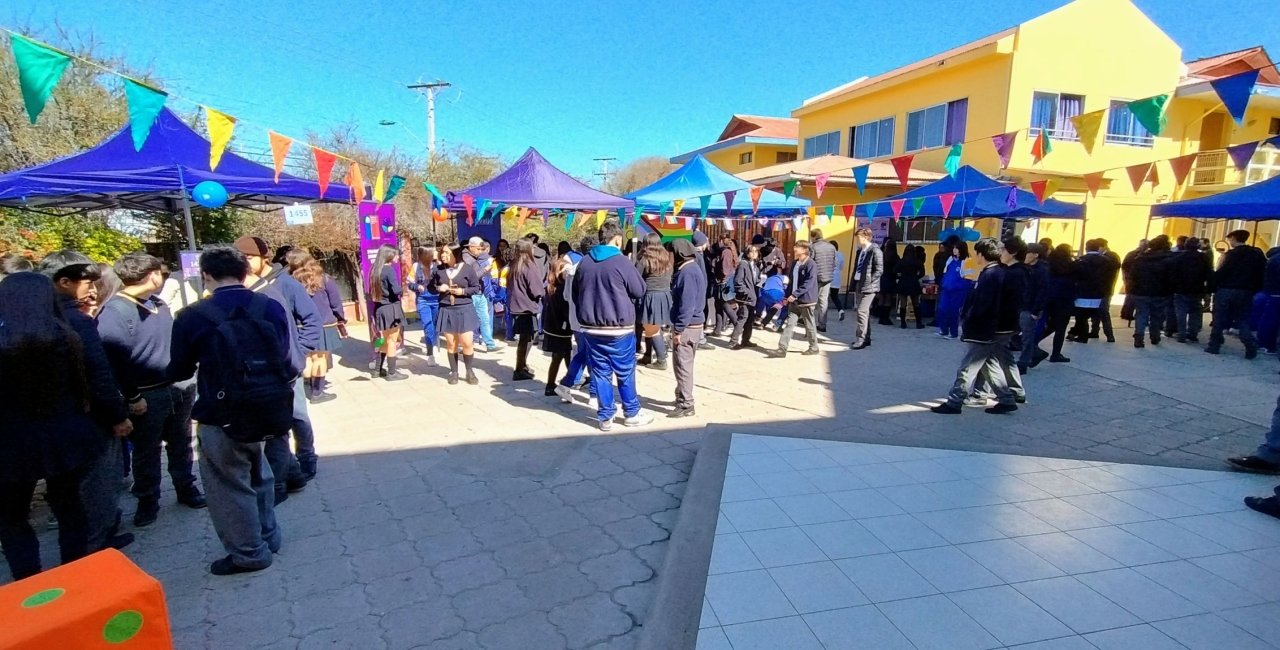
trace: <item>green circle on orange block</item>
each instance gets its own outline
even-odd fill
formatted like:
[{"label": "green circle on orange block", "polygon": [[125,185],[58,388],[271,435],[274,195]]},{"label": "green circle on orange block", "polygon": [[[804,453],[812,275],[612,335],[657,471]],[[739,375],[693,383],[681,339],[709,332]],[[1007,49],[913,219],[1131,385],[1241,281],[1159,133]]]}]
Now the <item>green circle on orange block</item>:
[{"label": "green circle on orange block", "polygon": [[65,589],[59,588],[51,588],[35,593],[24,600],[20,605],[24,608],[32,608],[40,606],[56,600],[65,594]]},{"label": "green circle on orange block", "polygon": [[126,610],[115,615],[107,621],[102,632],[104,640],[112,644],[117,644],[125,642],[136,636],[143,626],[143,617],[141,613],[135,610]]}]

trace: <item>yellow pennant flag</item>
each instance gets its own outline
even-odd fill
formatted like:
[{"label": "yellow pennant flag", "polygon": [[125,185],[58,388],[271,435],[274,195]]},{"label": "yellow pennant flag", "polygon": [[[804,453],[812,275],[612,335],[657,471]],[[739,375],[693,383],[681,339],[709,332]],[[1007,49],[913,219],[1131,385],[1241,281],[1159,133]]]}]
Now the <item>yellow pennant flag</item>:
[{"label": "yellow pennant flag", "polygon": [[225,149],[228,145],[232,137],[237,119],[214,109],[205,106],[207,128],[210,136],[211,147],[210,156],[210,171],[216,170]]},{"label": "yellow pennant flag", "polygon": [[1096,144],[1106,112],[1102,110],[1075,116],[1070,118],[1085,149],[1091,155]]},{"label": "yellow pennant flag", "polygon": [[385,194],[384,173],[384,169],[379,169],[376,175],[376,178],[373,190],[373,198],[375,202],[380,203],[384,201]]},{"label": "yellow pennant flag", "polygon": [[673,205],[672,216],[678,216],[686,202],[685,200],[673,200]]},{"label": "yellow pennant flag", "polygon": [[606,218],[607,212],[606,210],[601,209],[597,211],[595,217],[596,227],[598,228],[602,225]]},{"label": "yellow pennant flag", "polygon": [[514,218],[518,213],[520,209],[516,206],[510,206],[504,213],[504,218]]}]

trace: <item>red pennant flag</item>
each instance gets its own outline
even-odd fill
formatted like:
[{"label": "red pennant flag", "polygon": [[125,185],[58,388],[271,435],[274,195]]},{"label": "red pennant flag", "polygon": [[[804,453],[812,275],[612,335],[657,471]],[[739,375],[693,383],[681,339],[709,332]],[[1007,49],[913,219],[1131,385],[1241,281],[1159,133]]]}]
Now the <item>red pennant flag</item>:
[{"label": "red pennant flag", "polygon": [[891,159],[890,162],[893,166],[896,172],[903,191],[908,190],[908,181],[914,154],[906,155]]},{"label": "red pennant flag", "polygon": [[851,204],[842,206],[842,213],[848,223],[851,220],[854,212],[855,206]]},{"label": "red pennant flag", "polygon": [[1132,165],[1125,168],[1129,176],[1135,193],[1139,192],[1142,186],[1145,182],[1154,163],[1143,163],[1145,164]]},{"label": "red pennant flag", "polygon": [[939,197],[944,217],[948,217],[956,197],[956,193],[947,193],[939,195]]},{"label": "red pennant flag", "polygon": [[465,194],[461,196],[467,215],[467,222],[468,226],[474,226],[474,197]]},{"label": "red pennant flag", "polygon": [[1045,131],[1042,128],[1033,144],[1032,151],[1034,162],[1038,163],[1049,153],[1050,149]]},{"label": "red pennant flag", "polygon": [[337,155],[321,149],[313,147],[312,149],[317,171],[318,181],[320,189],[320,196],[322,199],[329,185],[331,172],[336,162]]},{"label": "red pennant flag", "polygon": [[1152,183],[1153,189],[1159,185],[1160,181],[1158,170],[1158,163],[1152,163],[1152,167],[1148,176],[1148,180]]},{"label": "red pennant flag", "polygon": [[758,211],[758,207],[764,188],[763,186],[755,186],[749,189],[752,206],[752,213],[754,214]]},{"label": "red pennant flag", "polygon": [[1190,154],[1171,159],[1168,161],[1173,172],[1175,180],[1177,185],[1182,185],[1187,177],[1198,155],[1197,153]]},{"label": "red pennant flag", "polygon": [[895,218],[896,219],[900,218],[903,209],[905,204],[905,199],[895,199],[888,202],[891,204],[892,211]]},{"label": "red pennant flag", "polygon": [[1097,193],[1105,176],[1103,172],[1084,174],[1084,180],[1089,193],[1096,198]]},{"label": "red pennant flag", "polygon": [[270,144],[272,152],[274,167],[274,182],[278,184],[280,175],[288,152],[293,142],[291,138],[269,131],[268,132]]},{"label": "red pennant flag", "polygon": [[1048,182],[1047,180],[1038,180],[1030,183],[1031,188],[1035,196],[1040,204],[1043,204],[1046,197],[1045,195]]}]

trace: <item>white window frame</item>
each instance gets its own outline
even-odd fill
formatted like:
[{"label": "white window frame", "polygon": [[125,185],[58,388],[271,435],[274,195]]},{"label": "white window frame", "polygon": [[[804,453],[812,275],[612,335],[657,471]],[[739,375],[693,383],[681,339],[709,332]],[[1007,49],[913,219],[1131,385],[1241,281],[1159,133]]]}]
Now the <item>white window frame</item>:
[{"label": "white window frame", "polygon": [[744,165],[753,163],[753,152],[746,152],[740,153],[739,158],[739,165]]},{"label": "white window frame", "polygon": [[[942,102],[937,104],[932,105],[913,111],[907,112],[906,117],[907,130],[904,136],[904,153],[922,151],[946,146],[946,130],[950,109],[950,102]],[[923,146],[915,148],[911,148],[910,137],[910,120],[912,115],[917,114],[922,114],[928,111],[939,107],[943,108],[942,139],[940,144],[930,146],[923,142],[919,143]],[[923,132],[923,123],[921,127]]]},{"label": "white window frame", "polygon": [[[1110,133],[1111,113],[1115,108],[1117,103],[1126,105],[1134,100],[1118,98],[1109,98],[1107,112],[1104,118],[1102,137],[1105,145],[1112,145],[1142,148],[1154,148],[1155,135],[1150,133],[1144,138],[1128,135],[1114,135]],[[1138,123],[1135,115],[1134,122]]]},{"label": "white window frame", "polygon": [[[1051,95],[1055,96],[1054,126],[1048,130],[1048,134],[1051,139],[1057,141],[1076,142],[1080,141],[1079,135],[1073,131],[1069,133],[1063,129],[1064,120],[1061,114],[1061,100],[1063,95],[1069,95],[1080,98],[1081,106],[1081,114],[1087,113],[1086,106],[1087,96],[1083,94],[1041,89],[1033,89],[1033,112],[1034,110],[1034,99],[1037,94]],[[1041,130],[1041,127],[1030,126],[1030,117],[1029,115],[1028,138],[1034,140]],[[1064,121],[1070,121],[1069,117]]]},{"label": "white window frame", "polygon": [[[866,127],[875,126],[877,135],[876,150],[877,155],[864,158],[869,160],[891,156],[893,155],[896,143],[896,115],[870,121],[850,127],[850,157],[859,158],[856,153],[856,148],[858,140],[856,133],[860,129]],[[888,149],[888,153],[881,154],[879,135],[880,131],[880,125],[887,120],[891,123],[890,133],[892,134]]]}]

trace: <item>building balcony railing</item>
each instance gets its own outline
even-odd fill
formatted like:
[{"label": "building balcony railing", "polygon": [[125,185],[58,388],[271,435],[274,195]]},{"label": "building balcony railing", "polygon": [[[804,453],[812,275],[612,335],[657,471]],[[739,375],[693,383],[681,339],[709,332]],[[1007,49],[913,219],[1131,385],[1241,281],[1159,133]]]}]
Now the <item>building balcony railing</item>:
[{"label": "building balcony railing", "polygon": [[1198,154],[1191,173],[1191,186],[1199,188],[1226,187],[1233,187],[1253,184],[1280,176],[1280,149],[1272,147],[1260,147],[1254,154],[1245,170],[1238,170],[1230,156],[1224,151],[1211,151]]}]

